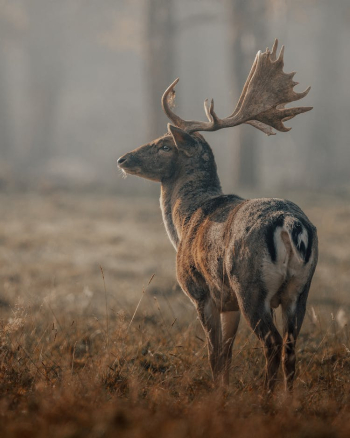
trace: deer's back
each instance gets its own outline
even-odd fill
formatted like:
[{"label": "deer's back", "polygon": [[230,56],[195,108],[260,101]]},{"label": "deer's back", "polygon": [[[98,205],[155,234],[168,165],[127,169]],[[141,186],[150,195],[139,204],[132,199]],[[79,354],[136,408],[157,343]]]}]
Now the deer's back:
[{"label": "deer's back", "polygon": [[316,229],[298,206],[290,201],[273,198],[266,198],[246,200],[233,195],[215,197],[205,203],[195,212],[185,226],[182,240],[178,249],[177,264],[178,279],[184,290],[197,302],[204,298],[208,291],[222,303],[226,303],[223,310],[238,310],[236,293],[242,283],[246,284],[263,281],[264,275],[263,269],[267,266],[268,270],[279,269],[281,245],[278,239],[283,230],[288,230],[292,243],[299,252],[301,269],[309,263],[312,251],[314,251],[317,260],[317,242]]}]

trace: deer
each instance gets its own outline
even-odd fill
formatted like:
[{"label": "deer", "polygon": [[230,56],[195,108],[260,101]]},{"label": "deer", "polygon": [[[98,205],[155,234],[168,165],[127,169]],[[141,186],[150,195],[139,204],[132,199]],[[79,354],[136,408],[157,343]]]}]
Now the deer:
[{"label": "deer", "polygon": [[[268,135],[276,135],[275,131],[286,132],[291,130],[282,123],[313,108],[309,107],[284,108],[286,104],[299,100],[308,94],[310,87],[300,93],[294,91],[294,73],[284,73],[284,45],[277,57],[277,38],[271,50],[257,53],[234,112],[226,118],[220,119],[214,110],[214,100],[204,102],[204,108],[208,121],[184,120],[173,112],[176,80],[165,90],[161,100],[163,110],[172,123],[167,125],[167,134],[124,155],[118,159],[118,166],[123,172],[160,183],[160,205],[167,234],[176,251],[176,275],[180,287],[193,303],[206,336],[210,366],[215,387],[226,387],[229,383],[233,345],[242,313],[251,329],[261,342],[266,361],[263,384],[264,391],[271,394],[275,387],[281,362],[284,376],[284,390],[292,392],[296,366],[296,342],[304,319],[308,294],[318,259],[318,244],[316,228],[301,209],[291,201],[275,198],[244,199],[240,196],[223,194],[212,149],[199,131],[214,131],[243,124],[249,124]],[[273,311],[280,306],[282,315],[282,336],[274,323]]]}]

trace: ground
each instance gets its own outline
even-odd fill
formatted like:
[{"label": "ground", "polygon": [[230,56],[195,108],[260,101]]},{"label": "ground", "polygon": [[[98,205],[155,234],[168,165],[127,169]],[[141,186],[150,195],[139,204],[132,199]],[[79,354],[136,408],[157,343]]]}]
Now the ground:
[{"label": "ground", "polygon": [[254,437],[348,437],[350,433],[350,345],[348,323],[350,312],[350,193],[288,193],[288,198],[298,203],[317,227],[320,241],[320,258],[309,298],[307,315],[298,341],[297,356],[297,376],[293,398],[284,394],[282,378],[273,397],[266,397],[262,391],[263,355],[259,343],[243,322],[234,348],[230,387],[224,391],[215,390],[212,383],[203,333],[192,305],[179,289],[175,279],[175,252],[165,233],[157,200],[152,198],[124,197],[106,193],[51,192],[44,193],[0,193],[0,425],[1,437],[133,437],[212,437],[217,436]]}]

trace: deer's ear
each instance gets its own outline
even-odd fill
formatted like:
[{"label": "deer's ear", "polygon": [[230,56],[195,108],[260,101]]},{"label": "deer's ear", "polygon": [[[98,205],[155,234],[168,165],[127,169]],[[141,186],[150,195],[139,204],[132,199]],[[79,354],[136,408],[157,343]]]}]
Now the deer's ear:
[{"label": "deer's ear", "polygon": [[169,124],[168,125],[168,131],[172,136],[174,140],[175,144],[180,151],[184,152],[187,156],[191,156],[194,154],[196,147],[197,144],[195,140],[192,136],[181,129],[173,125]]}]

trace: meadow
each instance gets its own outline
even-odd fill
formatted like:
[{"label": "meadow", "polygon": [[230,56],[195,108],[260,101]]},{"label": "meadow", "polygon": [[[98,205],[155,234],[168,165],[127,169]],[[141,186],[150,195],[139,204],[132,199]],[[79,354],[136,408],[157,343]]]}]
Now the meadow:
[{"label": "meadow", "polygon": [[262,393],[264,359],[260,344],[242,320],[234,348],[230,386],[224,390],[216,390],[212,384],[204,335],[192,305],[178,287],[175,276],[175,252],[166,236],[157,199],[98,193],[54,191],[30,192],[0,192],[0,437],[31,437],[69,438],[92,437],[209,437],[224,436],[247,437],[350,437],[350,191],[335,193],[282,193],[288,198],[298,203],[318,228],[320,257],[310,294],[307,313],[297,346],[297,375],[293,397],[284,393],[282,377],[272,398]]}]

